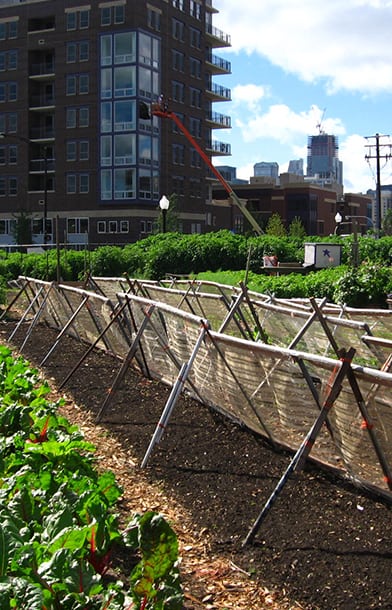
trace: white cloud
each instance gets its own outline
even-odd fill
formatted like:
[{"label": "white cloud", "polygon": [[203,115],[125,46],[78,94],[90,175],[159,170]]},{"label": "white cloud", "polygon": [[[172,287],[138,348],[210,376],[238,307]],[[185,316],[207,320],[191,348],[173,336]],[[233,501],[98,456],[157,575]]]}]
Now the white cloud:
[{"label": "white cloud", "polygon": [[297,76],[307,82],[322,82],[329,93],[344,90],[371,94],[384,91],[389,92],[392,88],[392,46],[390,42],[390,26],[392,19],[392,2],[387,0],[331,0],[327,2],[319,0],[302,0],[301,4],[294,0],[266,0],[248,3],[246,8],[237,0],[214,0],[214,5],[221,12],[213,19],[216,25],[232,36],[232,52],[245,51],[250,54],[255,52],[266,58],[274,65]]}]

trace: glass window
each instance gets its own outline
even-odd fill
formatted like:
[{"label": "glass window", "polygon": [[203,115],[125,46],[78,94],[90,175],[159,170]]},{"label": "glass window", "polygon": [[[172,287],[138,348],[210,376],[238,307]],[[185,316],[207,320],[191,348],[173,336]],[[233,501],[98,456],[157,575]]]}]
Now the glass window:
[{"label": "glass window", "polygon": [[16,133],[17,131],[17,113],[9,113],[8,118],[8,132],[11,133]]},{"label": "glass window", "polygon": [[[76,175],[74,174],[68,174],[66,178],[66,188],[67,194],[75,194],[76,192]],[[68,232],[70,232],[69,229]]]},{"label": "glass window", "polygon": [[173,100],[183,103],[184,101],[184,95],[185,89],[184,84],[176,81],[172,81],[172,96]]},{"label": "glass window", "polygon": [[89,27],[89,23],[90,11],[88,10],[81,10],[79,14],[79,21],[80,29],[85,29]]},{"label": "glass window", "polygon": [[151,65],[152,63],[152,52],[151,37],[146,34],[139,34],[139,61],[144,64]]},{"label": "glass window", "polygon": [[105,166],[112,165],[112,137],[110,136],[102,136],[101,139],[101,165]]},{"label": "glass window", "polygon": [[6,156],[5,151],[6,151],[5,146],[0,146],[0,165],[5,165],[6,160]]},{"label": "glass window", "polygon": [[108,232],[111,233],[117,233],[117,221],[113,220],[109,221],[108,222]]},{"label": "glass window", "polygon": [[76,11],[72,12],[68,12],[67,15],[67,21],[66,26],[68,31],[71,30],[76,30],[77,22],[77,15]]},{"label": "glass window", "polygon": [[88,61],[89,57],[89,42],[87,41],[81,41],[79,45],[79,60],[82,61]]},{"label": "glass window", "polygon": [[10,177],[9,180],[9,194],[10,196],[14,196],[17,195],[18,189],[18,182],[16,177]]},{"label": "glass window", "polygon": [[140,162],[149,165],[151,164],[151,137],[147,135],[139,135],[139,156]]},{"label": "glass window", "polygon": [[8,94],[9,98],[9,101],[13,101],[17,100],[17,83],[13,82],[10,82],[9,85],[9,90]]},{"label": "glass window", "polygon": [[103,102],[101,105],[101,132],[111,132],[112,130],[112,106],[111,102]]},{"label": "glass window", "polygon": [[106,68],[102,70],[101,71],[101,98],[107,98],[112,97],[112,71],[110,68]]},{"label": "glass window", "polygon": [[0,83],[0,102],[5,102],[6,98],[6,85],[3,81],[3,83]]},{"label": "glass window", "polygon": [[115,34],[114,41],[114,63],[118,64],[125,63],[129,63],[134,62],[136,58],[135,43],[135,33],[131,32],[127,32],[123,33]]},{"label": "glass window", "polygon": [[129,221],[125,220],[120,220],[119,223],[119,229],[120,233],[128,233],[129,231]]},{"label": "glass window", "polygon": [[66,160],[69,161],[76,161],[77,158],[76,153],[76,142],[74,141],[67,141],[66,146]]},{"label": "glass window", "polygon": [[2,22],[1,24],[0,22],[0,40],[5,40],[6,38],[6,23]]},{"label": "glass window", "polygon": [[87,107],[81,107],[79,110],[79,127],[88,127],[89,125],[89,108]]},{"label": "glass window", "polygon": [[88,233],[89,227],[89,219],[87,218],[83,218],[83,217],[78,219],[79,221],[79,232],[82,233]]},{"label": "glass window", "polygon": [[10,145],[9,148],[9,163],[12,164],[16,164],[17,162],[18,155],[17,154],[17,145]]},{"label": "glass window", "polygon": [[101,8],[101,25],[103,26],[107,26],[111,24],[111,8],[109,7],[105,7]]},{"label": "glass window", "polygon": [[89,175],[87,174],[81,174],[79,177],[79,191],[81,194],[85,194],[89,192]]},{"label": "glass window", "polygon": [[9,30],[8,34],[10,39],[14,39],[17,38],[18,32],[18,23],[15,19],[14,21],[10,21],[8,25],[9,25]]},{"label": "glass window", "polygon": [[87,141],[81,141],[79,145],[79,158],[82,162],[89,159],[89,141],[85,140]]},{"label": "glass window", "polygon": [[8,233],[7,228],[7,221],[5,220],[0,220],[0,234],[3,235],[7,234]]},{"label": "glass window", "polygon": [[144,97],[151,97],[152,93],[152,81],[151,77],[152,73],[150,69],[139,67],[139,94]]},{"label": "glass window", "polygon": [[181,52],[173,49],[172,54],[172,63],[173,69],[182,72],[184,72],[185,64],[185,57],[184,53]]},{"label": "glass window", "polygon": [[184,23],[176,19],[173,19],[172,24],[172,34],[173,38],[182,42],[184,41],[184,37],[185,27]]},{"label": "glass window", "polygon": [[135,84],[136,80],[135,75],[136,74],[135,67],[118,67],[114,69],[114,97],[127,97],[135,94]]},{"label": "glass window", "polygon": [[79,93],[82,94],[88,94],[89,92],[89,75],[87,74],[81,74],[79,77]]},{"label": "glass window", "polygon": [[131,169],[116,169],[114,173],[114,197],[116,200],[121,199],[127,199],[135,197],[135,170]]},{"label": "glass window", "polygon": [[66,95],[75,95],[76,93],[76,88],[77,80],[75,75],[67,75],[66,78]]},{"label": "glass window", "polygon": [[0,196],[5,196],[6,194],[6,185],[5,178],[1,176],[0,177]]},{"label": "glass window", "polygon": [[67,44],[66,51],[66,59],[67,63],[72,63],[76,62],[77,54],[77,44],[73,42]]},{"label": "glass window", "polygon": [[114,23],[116,24],[120,24],[125,22],[125,9],[124,5],[119,5],[114,7]]},{"label": "glass window", "polygon": [[114,138],[114,165],[127,165],[131,164],[135,162],[135,135],[124,134],[122,135],[116,135]]},{"label": "glass window", "polygon": [[6,114],[4,113],[0,113],[0,133],[3,133],[7,131],[6,124]]},{"label": "glass window", "polygon": [[147,199],[151,199],[151,175],[150,171],[146,170],[139,170],[139,194],[140,198]]},{"label": "glass window", "polygon": [[114,130],[118,132],[119,131],[129,131],[135,128],[135,101],[116,101],[114,105]]},{"label": "glass window", "polygon": [[0,71],[5,71],[6,67],[6,53],[7,52],[3,51],[1,52],[0,53]]},{"label": "glass window", "polygon": [[106,221],[97,221],[97,233],[103,234],[101,233],[106,233]]},{"label": "glass window", "polygon": [[76,126],[76,109],[74,108],[67,108],[66,111],[66,127],[69,128],[75,128]]},{"label": "glass window", "polygon": [[16,50],[10,50],[8,53],[8,68],[9,70],[13,70],[17,69],[18,54]]},{"label": "glass window", "polygon": [[108,170],[102,170],[101,173],[101,199],[104,200],[112,199],[112,174],[111,170],[107,169]]},{"label": "glass window", "polygon": [[201,31],[195,28],[190,27],[189,29],[190,33],[190,43],[192,47],[200,49],[201,47]]},{"label": "glass window", "polygon": [[110,65],[112,62],[112,36],[110,35],[106,35],[101,37],[101,65]]},{"label": "glass window", "polygon": [[197,78],[201,78],[201,61],[195,58],[190,57],[190,72],[191,76]]}]

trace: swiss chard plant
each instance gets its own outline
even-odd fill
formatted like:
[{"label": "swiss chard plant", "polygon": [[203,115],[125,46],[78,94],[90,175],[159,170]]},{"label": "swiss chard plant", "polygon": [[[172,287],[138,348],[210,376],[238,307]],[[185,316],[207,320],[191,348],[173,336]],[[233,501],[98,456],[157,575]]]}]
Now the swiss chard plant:
[{"label": "swiss chard plant", "polygon": [[[41,380],[37,371],[21,358],[14,358],[10,350],[0,345],[0,609],[8,610],[179,610],[182,606],[182,595],[178,567],[178,548],[176,536],[167,522],[154,512],[134,516],[125,531],[120,530],[115,508],[122,492],[112,472],[98,472],[95,466],[94,446],[85,440],[80,430],[59,413],[59,404],[49,401],[50,386]],[[112,566],[113,552],[123,544],[134,558],[128,580],[119,578]]]}]

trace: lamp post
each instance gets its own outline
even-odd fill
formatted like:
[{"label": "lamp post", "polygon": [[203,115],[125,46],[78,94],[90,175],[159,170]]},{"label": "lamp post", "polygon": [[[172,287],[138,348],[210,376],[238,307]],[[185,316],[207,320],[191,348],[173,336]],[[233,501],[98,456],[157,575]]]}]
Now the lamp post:
[{"label": "lamp post", "polygon": [[169,206],[170,203],[168,198],[164,195],[163,195],[160,200],[159,202],[159,206],[162,212],[162,229],[163,233],[166,233],[166,219],[167,213]]}]

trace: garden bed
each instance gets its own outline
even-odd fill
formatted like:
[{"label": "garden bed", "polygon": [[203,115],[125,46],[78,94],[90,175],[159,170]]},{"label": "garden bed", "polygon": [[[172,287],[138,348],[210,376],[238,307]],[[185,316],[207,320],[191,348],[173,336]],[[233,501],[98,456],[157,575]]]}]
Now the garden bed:
[{"label": "garden bed", "polygon": [[[68,419],[84,428],[87,439],[97,445],[99,458],[104,468],[113,470],[124,489],[124,496],[120,504],[121,518],[126,522],[135,511],[154,510],[162,512],[170,521],[179,537],[182,561],[181,570],[187,609],[259,609],[264,608],[363,609],[392,607],[392,585],[390,577],[392,564],[391,508],[378,500],[360,494],[347,483],[310,467],[294,477],[286,487],[264,522],[252,546],[242,547],[242,541],[288,464],[290,454],[274,452],[266,442],[185,396],[178,401],[163,440],[154,450],[146,469],[141,470],[140,465],[169,391],[167,387],[142,377],[131,369],[104,418],[110,420],[95,426],[94,419],[119,367],[119,361],[101,352],[93,351],[63,390],[66,400],[63,410]],[[85,349],[73,340],[65,338],[42,372],[54,389],[60,384]],[[37,366],[54,342],[55,333],[43,327],[34,330],[22,354]],[[5,343],[13,328],[11,323],[1,325],[1,338]],[[127,573],[126,558],[117,557],[113,568]],[[24,334],[23,329],[14,337],[16,346],[21,344]]]}]

